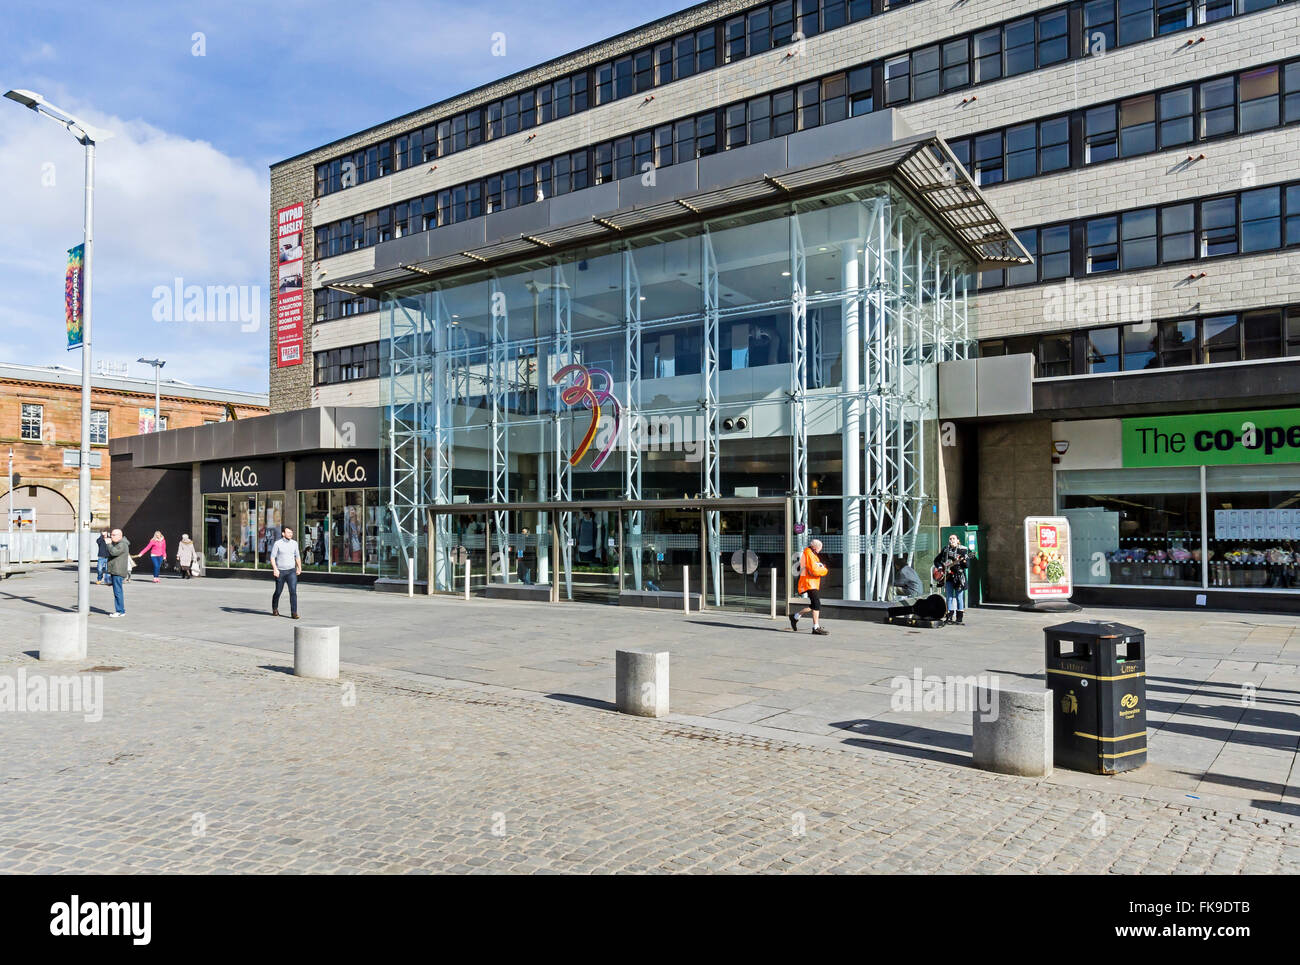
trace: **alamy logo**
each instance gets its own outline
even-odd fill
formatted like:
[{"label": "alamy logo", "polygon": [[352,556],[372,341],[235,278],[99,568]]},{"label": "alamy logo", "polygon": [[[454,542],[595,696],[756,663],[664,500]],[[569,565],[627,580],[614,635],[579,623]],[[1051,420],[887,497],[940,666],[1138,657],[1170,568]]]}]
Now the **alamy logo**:
[{"label": "alamy logo", "polygon": [[251,467],[246,465],[238,468],[230,467],[223,467],[221,473],[221,483],[222,487],[243,488],[255,487],[258,483],[258,477]]},{"label": "alamy logo", "polygon": [[921,668],[917,667],[911,677],[899,675],[891,679],[891,710],[898,713],[915,713],[920,712],[949,713],[979,710],[983,722],[997,721],[998,709],[992,693],[999,688],[999,679],[996,675],[944,676],[923,676]]},{"label": "alamy logo", "polygon": [[367,475],[364,467],[355,459],[349,459],[341,464],[335,460],[322,462],[320,483],[337,483],[341,482],[356,483],[363,483],[367,481]]},{"label": "alamy logo", "polygon": [[14,676],[0,675],[0,712],[26,712],[81,713],[85,722],[96,723],[103,718],[103,676],[90,674],[45,676],[41,674],[29,674],[21,666]]},{"label": "alamy logo", "polygon": [[57,902],[51,906],[50,934],[56,936],[130,936],[134,945],[149,945],[151,938],[151,902],[81,902],[78,895],[73,894],[69,902]]}]

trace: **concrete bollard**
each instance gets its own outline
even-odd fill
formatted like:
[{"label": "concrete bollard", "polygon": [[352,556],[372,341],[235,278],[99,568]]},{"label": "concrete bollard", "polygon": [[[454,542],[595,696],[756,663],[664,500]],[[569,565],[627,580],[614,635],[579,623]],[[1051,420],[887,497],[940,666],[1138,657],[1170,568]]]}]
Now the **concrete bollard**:
[{"label": "concrete bollard", "polygon": [[669,651],[655,652],[618,650],[616,654],[616,706],[620,712],[632,715],[650,717],[661,717],[669,714]]},{"label": "concrete bollard", "polygon": [[84,627],[79,613],[59,613],[40,614],[40,640],[38,654],[38,659],[52,661],[68,661],[85,660],[87,652]]},{"label": "concrete bollard", "polygon": [[294,672],[295,676],[325,679],[337,679],[339,675],[339,627],[328,627],[295,626],[294,631]]},{"label": "concrete bollard", "polygon": [[[973,761],[976,767],[1000,773],[1036,777],[1051,774],[1053,767],[1052,715],[1051,710],[1052,690],[1019,691],[996,688],[980,687],[972,714],[973,734]],[[989,707],[991,719],[985,720],[981,706]]]}]

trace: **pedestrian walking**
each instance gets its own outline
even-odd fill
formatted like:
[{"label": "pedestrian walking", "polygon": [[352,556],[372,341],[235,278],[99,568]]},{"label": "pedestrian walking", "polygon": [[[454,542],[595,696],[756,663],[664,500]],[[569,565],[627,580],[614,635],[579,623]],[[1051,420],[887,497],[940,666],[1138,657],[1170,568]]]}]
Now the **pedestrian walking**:
[{"label": "pedestrian walking", "polygon": [[119,618],[125,616],[124,589],[124,581],[128,578],[131,559],[130,544],[120,529],[112,529],[108,542],[108,550],[109,554],[107,568],[109,579],[113,589],[115,612],[110,614],[110,618]]},{"label": "pedestrian walking", "polygon": [[934,558],[933,565],[936,578],[942,574],[947,604],[947,611],[945,622],[949,624],[963,625],[963,620],[966,601],[967,573],[971,557],[970,551],[963,545],[956,534],[951,534],[947,546]]},{"label": "pedestrian walking", "polygon": [[177,548],[176,562],[183,580],[190,579],[193,575],[192,571],[198,555],[196,548],[188,534],[183,534]]},{"label": "pedestrian walking", "polygon": [[273,545],[270,555],[273,575],[276,581],[276,586],[272,600],[272,615],[279,616],[278,607],[282,592],[288,586],[292,619],[299,619],[297,588],[297,580],[302,568],[301,555],[297,541],[293,538],[294,530],[287,526],[283,528],[281,537]]},{"label": "pedestrian walking", "polygon": [[105,585],[108,570],[110,530],[104,528],[96,540],[97,548],[96,581],[97,585]]},{"label": "pedestrian walking", "polygon": [[161,568],[166,558],[167,551],[165,539],[160,531],[155,531],[150,541],[139,554],[135,554],[137,559],[146,555],[151,557],[153,572],[153,583],[159,583]]},{"label": "pedestrian walking", "polygon": [[790,615],[791,630],[798,631],[798,620],[805,614],[811,612],[813,622],[812,635],[829,635],[828,631],[821,627],[819,620],[821,605],[819,590],[821,578],[828,574],[828,567],[822,563],[819,556],[823,545],[820,540],[815,539],[803,550],[798,587],[799,595],[807,595],[810,605]]}]

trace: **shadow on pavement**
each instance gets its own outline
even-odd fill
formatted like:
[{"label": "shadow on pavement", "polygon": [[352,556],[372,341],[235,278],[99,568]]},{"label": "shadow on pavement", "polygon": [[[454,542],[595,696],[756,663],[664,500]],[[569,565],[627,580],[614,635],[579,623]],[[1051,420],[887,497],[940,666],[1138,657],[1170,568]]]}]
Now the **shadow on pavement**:
[{"label": "shadow on pavement", "polygon": [[232,607],[224,606],[220,608],[223,612],[232,613],[238,613],[255,615],[272,616],[269,608],[258,608]]},{"label": "shadow on pavement", "polygon": [[[915,726],[896,724],[875,720],[857,720],[831,722],[830,726],[856,734],[843,742],[848,745],[867,748],[910,757],[970,767],[971,759],[969,754],[971,739],[968,735]],[[930,747],[917,747],[895,742],[904,740],[917,744],[930,744]],[[953,753],[960,750],[966,753]],[[867,726],[871,732],[864,731]]]},{"label": "shadow on pavement", "polygon": [[293,667],[274,665],[260,665],[259,668],[268,671],[280,673],[287,675],[294,675],[294,671]]},{"label": "shadow on pavement", "polygon": [[548,699],[608,711],[617,711],[617,705],[610,701],[573,694],[549,693],[544,696]]},{"label": "shadow on pavement", "polygon": [[742,630],[754,632],[790,632],[787,624],[767,626],[762,624],[739,624],[702,620],[689,620],[688,622],[695,625],[718,628]]},{"label": "shadow on pavement", "polygon": [[[41,601],[32,596],[26,596],[10,593],[2,593],[0,595],[10,600],[29,603],[59,612],[75,612],[76,607],[67,607]],[[108,612],[100,610],[95,612]]]}]

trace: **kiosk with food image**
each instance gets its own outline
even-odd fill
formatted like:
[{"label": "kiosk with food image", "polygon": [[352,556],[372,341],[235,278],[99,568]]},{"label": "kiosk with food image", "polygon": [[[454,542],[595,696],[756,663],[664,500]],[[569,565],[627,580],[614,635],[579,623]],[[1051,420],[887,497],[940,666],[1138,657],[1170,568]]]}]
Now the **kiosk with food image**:
[{"label": "kiosk with food image", "polygon": [[1025,536],[1025,581],[1027,602],[1021,608],[1030,610],[1073,611],[1081,608],[1069,601],[1073,591],[1070,521],[1065,517],[1029,517],[1024,520]]}]

